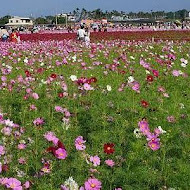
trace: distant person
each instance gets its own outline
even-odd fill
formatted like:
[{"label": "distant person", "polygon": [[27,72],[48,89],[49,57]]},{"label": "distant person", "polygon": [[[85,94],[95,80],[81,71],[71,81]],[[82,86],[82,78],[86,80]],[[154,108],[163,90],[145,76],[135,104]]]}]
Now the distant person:
[{"label": "distant person", "polygon": [[85,35],[84,25],[81,25],[79,29],[77,31],[77,39],[81,41],[84,41]]},{"label": "distant person", "polygon": [[86,27],[85,30],[85,36],[84,40],[87,46],[88,45],[90,44],[90,32],[88,27]]},{"label": "distant person", "polygon": [[1,29],[0,35],[1,39],[1,41],[6,42],[8,40],[9,36],[9,34],[7,30],[5,29]]},{"label": "distant person", "polygon": [[16,42],[14,43],[20,42],[20,37],[18,32],[14,29],[13,29],[11,34],[10,37],[11,42]]}]

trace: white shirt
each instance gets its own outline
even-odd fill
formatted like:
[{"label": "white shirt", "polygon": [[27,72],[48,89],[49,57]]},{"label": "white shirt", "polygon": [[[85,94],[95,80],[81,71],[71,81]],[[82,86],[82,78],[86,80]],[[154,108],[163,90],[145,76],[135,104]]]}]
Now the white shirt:
[{"label": "white shirt", "polygon": [[85,30],[83,29],[79,29],[77,32],[79,38],[84,38],[85,36]]}]

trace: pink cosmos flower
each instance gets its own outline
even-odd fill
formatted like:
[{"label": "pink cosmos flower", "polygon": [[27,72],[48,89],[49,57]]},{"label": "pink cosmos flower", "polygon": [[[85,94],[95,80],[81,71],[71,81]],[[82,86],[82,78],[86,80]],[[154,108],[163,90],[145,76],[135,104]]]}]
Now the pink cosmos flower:
[{"label": "pink cosmos flower", "polygon": [[148,146],[154,151],[158,150],[160,147],[160,142],[156,140],[157,141],[150,141],[148,142]]},{"label": "pink cosmos flower", "polygon": [[102,183],[98,180],[95,178],[89,178],[88,181],[85,182],[85,190],[100,190],[102,186],[101,185]]},{"label": "pink cosmos flower", "polygon": [[27,181],[23,184],[23,186],[25,189],[29,189],[30,187],[30,183],[31,182]]},{"label": "pink cosmos flower", "polygon": [[85,150],[86,148],[87,147],[83,144],[87,141],[83,140],[83,137],[82,136],[78,136],[75,140],[75,146],[77,150]]},{"label": "pink cosmos flower", "polygon": [[167,118],[168,122],[173,123],[175,123],[176,120],[174,116],[168,116]]},{"label": "pink cosmos flower", "polygon": [[145,136],[148,132],[149,134],[150,129],[149,128],[148,122],[143,120],[139,122],[138,125],[140,129],[140,130]]},{"label": "pink cosmos flower", "polygon": [[37,107],[33,104],[31,105],[30,106],[30,110],[37,110]]},{"label": "pink cosmos flower", "polygon": [[93,86],[92,88],[91,85],[87,83],[84,83],[83,88],[84,86],[84,90],[89,91],[89,90],[93,90]]},{"label": "pink cosmos flower", "polygon": [[55,153],[56,157],[59,159],[65,159],[67,157],[67,153],[65,149],[61,148],[60,148],[56,150]]},{"label": "pink cosmos flower", "polygon": [[64,109],[60,106],[55,106],[55,111],[58,112],[63,113],[64,111]]},{"label": "pink cosmos flower", "polygon": [[34,120],[33,123],[33,124],[37,126],[42,125],[44,124],[44,120],[42,118],[38,118]]},{"label": "pink cosmos flower", "polygon": [[5,150],[4,146],[0,145],[0,156],[5,154]]},{"label": "pink cosmos flower", "polygon": [[21,157],[18,159],[19,164],[26,164],[26,162],[25,158]]},{"label": "pink cosmos flower", "polygon": [[5,185],[7,183],[8,179],[9,178],[0,178],[0,183],[1,185]]},{"label": "pink cosmos flower", "polygon": [[180,74],[181,73],[177,70],[173,70],[172,72],[173,76],[174,76],[178,77]]},{"label": "pink cosmos flower", "polygon": [[91,163],[92,162],[94,166],[96,166],[100,165],[100,159],[97,155],[95,156],[91,156],[90,159]]},{"label": "pink cosmos flower", "polygon": [[108,166],[112,167],[116,164],[115,163],[113,160],[107,159],[109,160],[105,160],[105,162]]},{"label": "pink cosmos flower", "polygon": [[14,190],[22,190],[21,182],[15,178],[10,178],[7,180],[6,187]]},{"label": "pink cosmos flower", "polygon": [[53,132],[47,132],[47,134],[46,132],[44,136],[45,138],[46,139],[51,142],[51,140],[54,144],[58,144],[57,143],[59,140],[55,135]]},{"label": "pink cosmos flower", "polygon": [[39,99],[39,95],[36,93],[32,93],[32,97],[35,99]]},{"label": "pink cosmos flower", "polygon": [[64,185],[61,185],[61,190],[71,190],[69,188]]},{"label": "pink cosmos flower", "polygon": [[8,136],[12,135],[11,134],[12,129],[9,127],[4,127],[1,131],[4,135]]},{"label": "pink cosmos flower", "polygon": [[139,83],[135,81],[136,82],[132,82],[132,89],[138,93],[140,92],[140,84]]},{"label": "pink cosmos flower", "polygon": [[24,144],[18,144],[18,149],[22,150],[26,148],[26,145]]}]

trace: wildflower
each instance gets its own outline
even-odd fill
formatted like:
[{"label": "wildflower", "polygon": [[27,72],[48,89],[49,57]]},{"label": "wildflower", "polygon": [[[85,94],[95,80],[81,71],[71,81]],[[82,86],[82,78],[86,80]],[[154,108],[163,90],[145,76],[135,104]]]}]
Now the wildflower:
[{"label": "wildflower", "polygon": [[67,153],[65,149],[61,148],[58,148],[55,152],[55,156],[59,159],[65,159],[67,157]]},{"label": "wildflower", "polygon": [[39,100],[39,95],[36,93],[32,93],[32,97],[37,100],[38,98]]},{"label": "wildflower", "polygon": [[107,91],[111,91],[112,89],[113,88],[109,85],[106,86],[107,90]]},{"label": "wildflower", "polygon": [[172,123],[176,123],[174,122],[176,121],[174,116],[168,116],[167,118],[168,122]]},{"label": "wildflower", "polygon": [[6,183],[6,187],[14,190],[22,190],[21,182],[15,178],[9,178]]},{"label": "wildflower", "polygon": [[83,138],[84,137],[80,136],[76,138],[75,141],[75,146],[77,150],[85,150],[86,148],[87,147],[83,144],[87,141],[83,140]]},{"label": "wildflower", "polygon": [[44,120],[42,118],[38,118],[34,120],[33,123],[34,125],[39,126],[44,124]]},{"label": "wildflower", "polygon": [[156,140],[154,141],[150,141],[148,142],[148,146],[154,151],[158,150],[160,147],[160,142]]},{"label": "wildflower", "polygon": [[147,134],[149,131],[149,126],[147,121],[143,120],[139,122],[138,125],[140,129],[140,130],[143,134]]},{"label": "wildflower", "polygon": [[112,143],[106,143],[108,144],[104,144],[104,152],[108,154],[113,154],[115,150],[114,147],[115,145]]},{"label": "wildflower", "polygon": [[148,75],[146,79],[148,83],[149,82],[153,82],[154,79],[152,75]]},{"label": "wildflower", "polygon": [[4,146],[0,145],[0,156],[5,154],[5,150]]},{"label": "wildflower", "polygon": [[95,178],[89,178],[85,183],[85,190],[100,190],[102,186],[101,187],[101,182]]},{"label": "wildflower", "polygon": [[96,166],[100,165],[100,159],[97,155],[95,156],[91,156],[90,159],[91,163],[92,162],[94,166]]},{"label": "wildflower", "polygon": [[45,138],[46,139],[51,142],[51,140],[54,144],[58,144],[57,143],[59,140],[55,135],[53,132],[46,132],[44,136]]},{"label": "wildflower", "polygon": [[65,190],[67,189],[72,190],[78,190],[79,186],[78,185],[72,177],[70,177],[64,182],[64,186],[63,187],[67,188]]},{"label": "wildflower", "polygon": [[172,72],[173,76],[174,76],[178,77],[180,74],[181,73],[177,70],[173,70]]},{"label": "wildflower", "polygon": [[89,91],[89,90],[93,90],[95,88],[91,87],[91,85],[87,83],[84,83],[83,88],[84,86],[84,90]]},{"label": "wildflower", "polygon": [[18,149],[22,150],[26,148],[26,145],[24,144],[18,144]]},{"label": "wildflower", "polygon": [[53,79],[56,79],[57,75],[55,74],[51,74],[51,76],[49,76]]},{"label": "wildflower", "polygon": [[138,128],[136,128],[133,133],[135,133],[133,134],[137,137],[135,138],[141,138],[142,134]]},{"label": "wildflower", "polygon": [[129,76],[128,79],[128,83],[131,83],[135,81],[134,77],[133,76]]},{"label": "wildflower", "polygon": [[78,76],[72,75],[71,74],[70,79],[73,81],[77,81],[78,80],[77,77]]},{"label": "wildflower", "polygon": [[116,164],[115,163],[113,160],[109,159],[107,160],[105,160],[105,162],[108,166],[112,167]]},{"label": "wildflower", "polygon": [[29,189],[30,187],[30,183],[31,182],[27,181],[23,184],[23,186],[25,189]]},{"label": "wildflower", "polygon": [[141,102],[142,107],[146,108],[150,105],[149,104],[147,101],[143,100]]}]

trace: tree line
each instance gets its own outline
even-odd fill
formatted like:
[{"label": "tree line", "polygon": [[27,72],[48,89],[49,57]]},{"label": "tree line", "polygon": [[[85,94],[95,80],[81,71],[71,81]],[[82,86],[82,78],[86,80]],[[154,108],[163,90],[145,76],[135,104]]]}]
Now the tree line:
[{"label": "tree line", "polygon": [[[123,11],[111,10],[113,11],[104,11],[100,9],[96,9],[91,11],[89,11],[83,8],[83,9],[76,8],[76,9],[69,13],[70,14],[74,15],[76,17],[76,21],[80,21],[80,20],[89,18],[92,19],[100,19],[105,18],[109,20],[110,20],[114,17],[112,16],[119,16],[121,17],[134,19],[135,18],[144,18],[159,19],[159,18],[172,20],[177,19],[182,20],[188,17],[188,11],[185,9],[173,12],[172,11],[168,12],[162,11],[155,11],[145,12],[141,11],[136,13],[135,12],[131,12],[127,13]],[[65,18],[63,17],[58,17],[50,15],[48,16],[41,17],[35,18],[31,18],[33,19],[35,24],[55,24],[56,22],[59,24],[64,24],[65,22]],[[2,25],[6,24],[11,17],[10,15],[6,15],[6,16],[0,18],[0,25]]]}]

